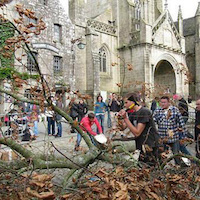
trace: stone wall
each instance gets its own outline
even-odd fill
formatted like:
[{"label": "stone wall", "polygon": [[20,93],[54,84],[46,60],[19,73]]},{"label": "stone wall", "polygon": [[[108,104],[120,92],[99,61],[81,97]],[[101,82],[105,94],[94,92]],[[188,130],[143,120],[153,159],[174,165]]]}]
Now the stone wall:
[{"label": "stone wall", "polygon": [[[47,5],[43,5],[40,0],[15,0],[11,2],[13,3],[8,4],[6,8],[2,11],[9,20],[13,21],[14,18],[18,18],[18,15],[16,11],[14,6],[17,4],[22,4],[24,8],[27,8],[33,10],[38,18],[42,18],[46,25],[46,30],[42,31],[40,35],[34,36],[30,39],[30,46],[32,51],[38,53],[38,60],[40,68],[46,79],[51,87],[55,87],[55,84],[59,84],[61,83],[69,86],[70,82],[71,58],[71,40],[73,36],[74,32],[74,26],[68,16],[63,9],[59,2],[55,0],[48,0]],[[57,75],[54,75],[53,70],[53,60],[54,56],[58,56],[62,58],[62,72]],[[59,24],[61,28],[61,40],[57,42],[54,36],[54,24]],[[16,57],[21,57],[26,51],[21,50],[16,51]],[[27,70],[23,67],[19,68],[20,63],[16,61],[16,65],[18,65],[18,69],[22,71]],[[27,58],[25,55],[23,58],[24,63],[26,64]],[[34,81],[30,82],[34,85]]]}]

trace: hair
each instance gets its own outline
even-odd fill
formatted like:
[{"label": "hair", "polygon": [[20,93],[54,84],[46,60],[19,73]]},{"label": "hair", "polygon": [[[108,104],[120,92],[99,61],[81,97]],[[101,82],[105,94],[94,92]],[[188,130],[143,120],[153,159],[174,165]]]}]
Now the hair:
[{"label": "hair", "polygon": [[169,101],[170,101],[170,98],[167,96],[163,96],[159,99],[165,99]]},{"label": "hair", "polygon": [[98,102],[98,98],[101,97],[101,103],[103,101],[103,97],[100,95],[97,96],[97,100]]},{"label": "hair", "polygon": [[89,113],[88,116],[89,119],[94,119],[95,118],[95,114],[93,113]]},{"label": "hair", "polygon": [[138,96],[137,93],[129,93],[127,94],[123,97],[128,99],[127,100],[132,101],[136,104],[134,105],[139,105],[139,101],[140,101]]}]

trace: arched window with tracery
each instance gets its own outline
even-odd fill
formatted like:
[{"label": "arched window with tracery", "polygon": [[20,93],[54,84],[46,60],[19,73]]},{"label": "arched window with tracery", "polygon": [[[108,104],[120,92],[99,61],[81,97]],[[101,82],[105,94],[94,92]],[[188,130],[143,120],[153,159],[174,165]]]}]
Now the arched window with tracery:
[{"label": "arched window with tracery", "polygon": [[100,72],[107,72],[107,56],[106,51],[104,47],[103,47],[99,50],[99,54],[100,66]]}]

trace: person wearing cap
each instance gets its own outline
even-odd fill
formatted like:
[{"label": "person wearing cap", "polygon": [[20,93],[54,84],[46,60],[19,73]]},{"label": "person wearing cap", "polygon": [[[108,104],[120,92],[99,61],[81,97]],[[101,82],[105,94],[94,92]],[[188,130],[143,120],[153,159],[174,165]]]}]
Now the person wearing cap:
[{"label": "person wearing cap", "polygon": [[[159,136],[156,129],[152,116],[151,111],[147,108],[140,105],[138,97],[136,93],[130,93],[125,96],[124,101],[124,105],[126,109],[127,110],[120,110],[118,114],[122,119],[122,124],[121,128],[124,129],[128,127],[134,136],[135,137],[136,147],[140,152],[140,155],[139,160],[149,163],[149,164],[154,163],[157,161],[158,156]],[[127,111],[131,109],[135,110],[133,111],[135,112],[130,112],[129,115]]]}]

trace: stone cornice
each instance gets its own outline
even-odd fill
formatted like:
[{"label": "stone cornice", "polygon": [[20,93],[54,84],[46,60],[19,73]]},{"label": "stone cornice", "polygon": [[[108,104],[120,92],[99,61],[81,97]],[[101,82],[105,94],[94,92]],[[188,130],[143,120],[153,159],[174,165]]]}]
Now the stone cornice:
[{"label": "stone cornice", "polygon": [[94,29],[95,31],[105,33],[111,35],[116,36],[116,27],[111,25],[106,24],[95,20],[89,19],[87,22],[87,27]]}]

